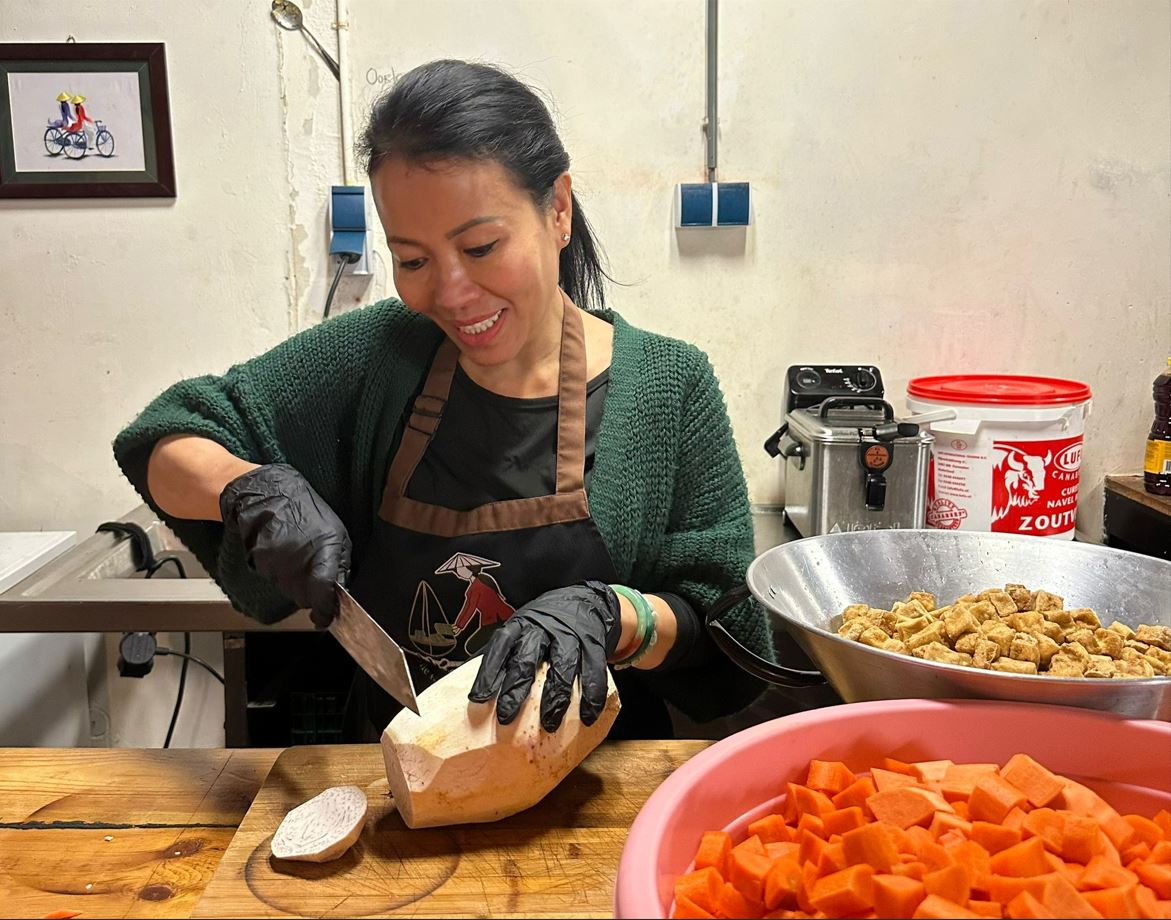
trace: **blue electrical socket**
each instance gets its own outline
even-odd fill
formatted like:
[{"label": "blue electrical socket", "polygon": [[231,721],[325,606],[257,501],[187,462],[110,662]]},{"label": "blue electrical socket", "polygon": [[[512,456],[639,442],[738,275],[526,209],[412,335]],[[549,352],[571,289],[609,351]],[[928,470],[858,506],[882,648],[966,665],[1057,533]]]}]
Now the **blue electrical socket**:
[{"label": "blue electrical socket", "polygon": [[680,228],[702,228],[748,226],[751,222],[751,197],[749,182],[731,182],[727,183],[683,183],[677,186],[675,198],[675,227]]},{"label": "blue electrical socket", "polygon": [[331,186],[330,211],[331,237],[329,254],[348,258],[352,263],[360,260],[366,255],[367,233],[365,190],[363,186]]}]

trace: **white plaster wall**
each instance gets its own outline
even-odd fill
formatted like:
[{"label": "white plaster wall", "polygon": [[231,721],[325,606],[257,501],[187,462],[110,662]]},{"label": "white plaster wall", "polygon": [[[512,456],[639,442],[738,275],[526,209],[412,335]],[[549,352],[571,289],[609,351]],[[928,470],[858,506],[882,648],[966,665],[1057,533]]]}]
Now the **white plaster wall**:
[{"label": "white plaster wall", "polygon": [[496,3],[351,0],[354,78],[365,92],[368,73],[401,72],[434,57],[466,57],[503,64],[553,97],[576,184],[618,279],[633,285],[611,291],[612,304],[637,324],[696,342],[708,350],[723,383],[754,502],[781,502],[781,469],[760,447],[779,422],[784,370],[798,362],[874,362],[884,373],[888,395],[900,405],[910,377],[939,373],[988,372],[1066,376],[1090,382],[1096,398],[1085,439],[1079,529],[1097,538],[1101,529],[1101,483],[1106,472],[1139,470],[1151,411],[1150,384],[1171,351],[1171,6],[1163,0],[918,0],[725,0],[720,5],[719,178],[752,182],[755,224],[746,232],[673,231],[670,200],[675,183],[704,179],[704,5],[700,0],[629,0],[557,6],[523,0]]},{"label": "white plaster wall", "polygon": [[[606,0],[552,5],[534,0],[351,0],[350,86],[357,129],[386,76],[440,55],[501,62],[552,95],[578,189],[623,287],[612,289],[611,303],[635,323],[705,346],[723,382],[754,502],[780,501],[780,471],[759,446],[779,421],[782,371],[797,361],[874,361],[897,398],[915,374],[977,370],[1072,376],[1095,387],[1095,412],[1087,429],[1080,527],[1099,532],[1103,474],[1138,469],[1150,410],[1149,385],[1171,347],[1171,89],[1171,7],[1163,0],[1036,2],[996,0],[723,0],[720,29],[720,177],[753,182],[756,224],[741,235],[678,234],[670,227],[673,185],[703,179],[704,5],[700,0]],[[2,0],[0,41],[166,41],[178,187],[176,200],[0,201],[0,483],[0,529],[91,529],[137,503],[109,456],[109,440],[155,393],[179,377],[221,370],[317,320],[331,276],[325,222],[328,185],[342,182],[337,91],[333,78],[301,36],[275,29],[266,0],[183,2]],[[116,742],[157,745],[169,719],[175,661],[163,659],[147,682],[110,684]],[[220,691],[194,669],[176,744],[222,744]],[[372,278],[344,280],[334,310],[389,294],[383,248]],[[336,48],[333,3],[306,0],[305,21],[328,48]]]}]

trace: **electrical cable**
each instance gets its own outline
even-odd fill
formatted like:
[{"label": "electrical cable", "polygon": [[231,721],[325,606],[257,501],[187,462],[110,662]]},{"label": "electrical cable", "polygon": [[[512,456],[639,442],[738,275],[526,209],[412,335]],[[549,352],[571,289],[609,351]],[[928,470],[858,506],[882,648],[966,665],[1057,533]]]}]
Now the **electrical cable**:
[{"label": "electrical cable", "polygon": [[[181,667],[177,695],[164,743],[163,748],[169,749],[180,710],[184,692],[189,662],[184,656]],[[184,633],[184,653],[189,653],[191,644],[190,633]]]},{"label": "electrical cable", "polygon": [[350,253],[338,255],[339,266],[328,293],[323,314],[323,320],[329,318],[330,312],[331,304],[345,268],[347,265],[357,261],[361,257],[356,254]]},{"label": "electrical cable", "polygon": [[225,679],[214,667],[204,660],[191,654],[160,646],[155,653],[158,655],[168,655],[183,658],[202,667],[218,681],[224,685]]}]

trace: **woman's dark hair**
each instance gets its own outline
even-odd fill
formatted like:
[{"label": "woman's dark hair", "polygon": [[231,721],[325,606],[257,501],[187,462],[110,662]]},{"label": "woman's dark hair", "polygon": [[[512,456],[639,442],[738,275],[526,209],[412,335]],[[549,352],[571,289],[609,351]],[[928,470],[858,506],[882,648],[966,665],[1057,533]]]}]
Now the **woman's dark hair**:
[{"label": "woman's dark hair", "polygon": [[[397,157],[421,165],[451,159],[494,161],[504,167],[542,210],[551,204],[554,180],[569,169],[570,159],[558,136],[549,111],[535,92],[511,75],[494,66],[456,60],[438,60],[417,67],[397,79],[392,88],[374,103],[368,125],[358,143],[358,153],[370,178],[384,161]],[[575,193],[572,197],[571,241],[560,253],[559,282],[571,300],[584,309],[597,310],[604,306],[603,278],[608,277],[601,266],[601,253]]]}]

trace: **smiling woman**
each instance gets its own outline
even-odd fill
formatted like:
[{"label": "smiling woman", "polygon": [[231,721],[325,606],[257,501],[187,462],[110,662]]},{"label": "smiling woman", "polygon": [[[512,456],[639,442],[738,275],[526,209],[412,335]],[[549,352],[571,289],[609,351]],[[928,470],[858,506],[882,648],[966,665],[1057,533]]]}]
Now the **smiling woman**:
[{"label": "smiling woman", "polygon": [[[743,576],[754,549],[749,503],[722,395],[707,357],[692,345],[633,328],[603,306],[603,279],[597,246],[572,187],[568,157],[544,105],[533,91],[499,68],[438,60],[405,74],[374,107],[361,147],[401,297],[344,314],[220,376],[183,381],[160,396],[117,439],[114,450],[127,476],[203,562],[239,609],[268,622],[306,605],[321,626],[336,614],[333,583],[340,580],[407,652],[416,685],[425,686],[475,655],[484,655],[469,698],[494,705],[499,722],[515,720],[543,661],[550,665],[541,693],[541,724],[551,732],[560,725],[579,681],[581,720],[592,725],[606,700],[608,667],[613,667],[623,707],[610,737],[668,737],[672,731],[665,700],[700,721],[740,709],[761,688],[721,655],[703,629],[700,613]],[[771,639],[763,614],[749,603],[724,620],[745,646],[771,658]],[[359,672],[355,701],[373,738],[395,712],[393,702]]]}]

